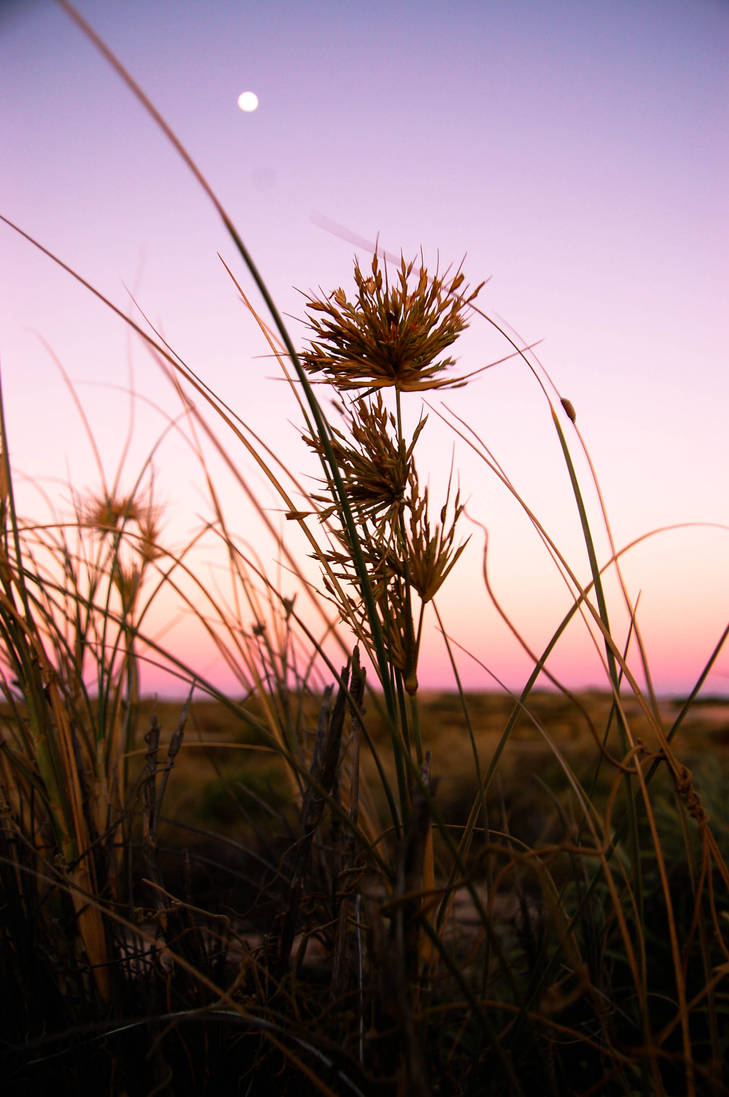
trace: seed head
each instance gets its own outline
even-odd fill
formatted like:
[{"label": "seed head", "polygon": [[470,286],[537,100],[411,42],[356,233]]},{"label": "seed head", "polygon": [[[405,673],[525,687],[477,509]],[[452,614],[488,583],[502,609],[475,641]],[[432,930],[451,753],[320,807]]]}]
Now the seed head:
[{"label": "seed head", "polygon": [[352,302],[341,287],[327,296],[307,296],[308,325],[313,334],[310,347],[301,354],[304,367],[313,375],[319,374],[340,390],[394,387],[401,391],[418,391],[459,386],[465,379],[441,376],[456,360],[442,354],[467,326],[466,311],[484,283],[471,292],[460,269],[451,278],[447,273],[430,277],[422,262],[416,276],[414,260],[408,263],[402,257],[394,286],[390,286],[386,264],[381,270],[376,251],[371,262],[371,273],[365,277],[356,259],[354,270],[356,292]]},{"label": "seed head", "polygon": [[90,496],[81,507],[81,517],[84,524],[92,529],[102,538],[123,532],[135,534],[132,526],[136,526],[137,535],[134,542],[143,560],[148,563],[164,554],[159,542],[161,510],[149,499],[142,501],[133,495],[115,495],[105,492],[97,496]]},{"label": "seed head", "polygon": [[[381,396],[378,392],[373,398],[358,397],[346,414],[348,435],[332,427],[331,445],[352,511],[359,520],[374,520],[377,524],[392,523],[403,507],[411,473],[413,451],[427,418],[421,418],[407,446],[398,441],[395,417],[385,406]],[[321,458],[324,454],[324,447],[318,436],[303,435],[304,440]],[[330,518],[337,508],[329,504],[319,517]],[[313,496],[319,502],[331,504],[331,497]]]}]

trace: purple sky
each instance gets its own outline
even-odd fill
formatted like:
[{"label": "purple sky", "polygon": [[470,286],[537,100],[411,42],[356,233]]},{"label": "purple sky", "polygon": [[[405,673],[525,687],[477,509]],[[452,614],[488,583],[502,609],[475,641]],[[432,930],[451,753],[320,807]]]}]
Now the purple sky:
[{"label": "purple sky", "polygon": [[[123,61],[191,152],[235,222],[284,313],[302,315],[301,289],[351,284],[353,245],[321,229],[321,216],[409,257],[422,248],[428,264],[460,262],[473,283],[492,275],[479,303],[491,315],[506,318],[527,342],[543,340],[537,353],[562,393],[571,399],[597,468],[619,546],[653,527],[685,521],[727,522],[729,282],[729,5],[718,0],[561,0],[503,3],[270,3],[88,0],[78,8]],[[56,4],[40,2],[0,7],[0,209],[127,310],[127,286],[180,355],[296,468],[306,468],[293,403],[216,255],[220,252],[248,289],[252,286],[211,206],[174,151],[109,66]],[[77,384],[112,469],[124,437],[130,361],[137,391],[175,413],[175,399],[144,351],[98,303],[10,230],[0,225],[0,361],[15,466],[66,499],[54,476],[83,489],[96,481],[90,452],[48,346]],[[728,534],[694,529],[657,538],[625,558],[632,594],[641,593],[641,618],[659,689],[690,687],[729,616]],[[583,578],[588,572],[569,486],[545,402],[523,365],[500,366],[444,401],[473,424]],[[455,456],[471,515],[489,527],[492,580],[504,604],[535,648],[545,644],[569,600],[536,536],[488,470],[461,446]],[[480,578],[481,535],[478,530],[440,602],[450,631],[510,685],[519,685],[529,667],[491,609]],[[168,502],[169,530],[180,541],[209,511],[192,458],[171,440],[159,451],[158,492]],[[552,668],[573,686],[601,682],[602,673],[580,632],[557,651]],[[476,319],[457,347],[463,370],[476,368],[505,353],[485,321]],[[445,482],[454,437],[432,415],[423,444],[434,496]],[[221,490],[242,535],[258,544],[253,517],[221,473]],[[159,414],[139,405],[136,454],[143,455],[164,423]],[[447,686],[449,671],[435,640],[426,654],[427,683]],[[261,99],[256,114],[238,111],[237,95],[250,87]],[[474,687],[491,685],[488,676],[464,658],[463,677]],[[726,690],[729,658],[723,658],[709,684]],[[37,498],[25,485],[26,511]]]}]

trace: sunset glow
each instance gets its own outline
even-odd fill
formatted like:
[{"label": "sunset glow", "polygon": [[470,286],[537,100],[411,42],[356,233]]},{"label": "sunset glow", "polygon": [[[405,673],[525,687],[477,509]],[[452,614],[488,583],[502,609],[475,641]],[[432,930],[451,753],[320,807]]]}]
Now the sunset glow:
[{"label": "sunset glow", "polygon": [[[441,269],[461,263],[471,285],[489,279],[455,351],[461,375],[508,356],[511,347],[494,323],[533,350],[535,375],[516,357],[484,371],[463,388],[426,393],[422,475],[435,501],[443,497],[453,465],[467,507],[460,526],[469,545],[436,601],[465,687],[519,689],[572,603],[560,555],[580,585],[591,577],[576,501],[545,393],[557,407],[585,493],[602,566],[618,550],[657,691],[690,690],[729,620],[727,501],[729,369],[727,206],[728,7],[706,0],[590,5],[575,1],[346,6],[337,3],[250,5],[154,5],[114,2],[78,5],[185,145],[236,226],[299,347],[305,338],[302,292],[351,289],[354,252],[369,262],[361,240]],[[130,487],[154,446],[154,498],[164,509],[164,534],[179,553],[208,522],[208,536],[191,551],[191,576],[223,606],[232,607],[213,505],[194,446],[201,445],[232,534],[286,596],[294,593],[290,570],[250,495],[317,584],[308,549],[255,460],[267,443],[278,468],[311,490],[319,469],[301,439],[302,413],[258,325],[241,301],[219,255],[267,323],[271,320],[219,217],[191,173],[118,76],[57,5],[38,4],[0,28],[4,99],[0,120],[0,212],[73,268],[146,331],[151,326],[256,435],[248,451],[218,420],[214,428],[233,460],[228,466],[198,424],[185,420],[172,385],[140,338],[74,279],[6,225],[0,225],[0,365],[19,509],[39,516],[50,497],[58,511],[99,484],[93,449],[61,370],[71,377],[111,482],[134,426],[123,482]],[[179,596],[168,590],[148,614],[148,633],[225,690],[240,688]],[[604,645],[589,614],[570,623],[547,666],[571,688],[605,684]],[[449,655],[431,613],[419,672],[423,688],[454,688]],[[607,579],[615,617],[642,681],[637,642],[618,582]],[[729,689],[729,657],[721,653],[704,687],[719,693]],[[144,689],[180,692],[184,687],[149,666]],[[300,591],[296,610],[316,635],[325,627]],[[607,530],[580,436],[589,450],[611,522]],[[488,580],[512,626],[508,627],[484,584],[484,529],[488,529]],[[423,404],[412,392],[404,413],[416,424]],[[560,411],[560,396],[574,404],[576,424]],[[243,604],[240,628],[252,626],[254,610]],[[535,521],[553,538],[548,550]]]}]

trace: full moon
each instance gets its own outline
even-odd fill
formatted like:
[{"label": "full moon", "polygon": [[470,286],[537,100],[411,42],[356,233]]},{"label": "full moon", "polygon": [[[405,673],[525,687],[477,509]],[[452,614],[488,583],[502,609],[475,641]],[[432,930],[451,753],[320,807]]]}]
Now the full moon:
[{"label": "full moon", "polygon": [[256,110],[259,104],[258,96],[253,91],[244,91],[239,96],[237,102],[240,109],[245,112],[252,112]]}]

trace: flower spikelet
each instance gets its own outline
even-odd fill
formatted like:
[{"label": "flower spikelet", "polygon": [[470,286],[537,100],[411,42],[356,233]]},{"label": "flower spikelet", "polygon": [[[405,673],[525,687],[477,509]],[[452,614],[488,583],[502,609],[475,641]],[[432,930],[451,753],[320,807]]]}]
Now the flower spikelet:
[{"label": "flower spikelet", "polygon": [[141,521],[145,515],[145,507],[140,505],[134,496],[116,495],[105,492],[98,496],[91,497],[84,508],[83,514],[85,523],[101,533],[107,533],[120,530],[128,523]]},{"label": "flower spikelet", "polygon": [[[139,553],[146,564],[164,554],[159,544],[161,511],[151,500],[141,501],[133,495],[117,495],[107,492],[96,496],[91,496],[81,508],[81,519],[84,525],[102,537],[118,536],[123,533],[131,535]],[[132,527],[136,526],[136,536]]]},{"label": "flower spikelet", "polygon": [[[348,414],[348,437],[336,428],[332,428],[331,446],[352,511],[359,520],[373,520],[380,526],[392,522],[404,506],[412,462],[413,451],[427,418],[421,418],[407,446],[400,443],[397,435],[395,417],[387,410],[379,393],[373,399],[357,398]],[[323,444],[317,436],[304,435],[304,440],[321,458],[324,454]],[[323,519],[330,518],[337,508],[331,504],[319,515]],[[315,495],[314,499],[318,502],[328,503],[331,498]]]},{"label": "flower spikelet", "polygon": [[418,595],[424,604],[432,600],[442,585],[466,546],[467,540],[456,545],[456,527],[464,507],[457,493],[449,523],[447,502],[441,509],[439,522],[433,524],[430,519],[428,489],[423,489],[422,494],[418,494],[417,484],[414,484],[408,511],[403,543],[395,551],[389,550],[384,566],[403,578]]}]

